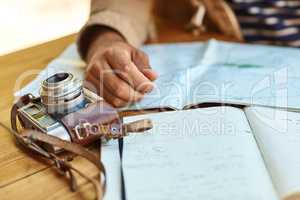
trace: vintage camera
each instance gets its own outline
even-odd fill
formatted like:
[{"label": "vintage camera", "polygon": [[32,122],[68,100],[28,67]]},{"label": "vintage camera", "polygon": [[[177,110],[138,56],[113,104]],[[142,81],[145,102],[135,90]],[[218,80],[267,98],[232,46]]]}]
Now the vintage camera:
[{"label": "vintage camera", "polygon": [[[29,101],[25,102],[18,108],[17,113],[18,118],[23,128],[34,129],[49,135],[55,136],[64,140],[70,141],[84,145],[89,143],[94,140],[99,138],[99,134],[103,134],[105,131],[110,133],[121,134],[121,123],[116,110],[104,102],[98,95],[83,87],[82,82],[77,79],[70,73],[57,73],[43,81],[40,90],[40,97],[36,98],[31,96]],[[53,147],[48,147],[51,151],[58,152],[61,150]]]}]

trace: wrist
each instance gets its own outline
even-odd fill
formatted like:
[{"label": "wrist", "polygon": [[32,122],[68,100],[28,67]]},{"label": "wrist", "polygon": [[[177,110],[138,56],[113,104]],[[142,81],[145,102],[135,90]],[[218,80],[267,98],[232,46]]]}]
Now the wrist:
[{"label": "wrist", "polygon": [[94,38],[95,36],[94,41],[100,42],[104,42],[105,44],[105,42],[114,41],[125,41],[125,40],[120,33],[112,29],[108,28],[104,28],[96,32]]}]

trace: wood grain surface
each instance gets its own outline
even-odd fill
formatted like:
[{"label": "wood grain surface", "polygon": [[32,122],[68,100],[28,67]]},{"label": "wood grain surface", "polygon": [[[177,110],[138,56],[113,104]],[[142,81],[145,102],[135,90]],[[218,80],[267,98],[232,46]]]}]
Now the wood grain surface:
[{"label": "wood grain surface", "polygon": [[[94,195],[92,186],[82,179],[78,178],[78,183],[80,187],[79,191],[74,193],[71,192],[67,183],[52,167],[40,162],[22,151],[16,145],[12,137],[7,131],[0,127],[0,199],[4,200],[9,199],[20,199],[24,200],[39,199],[92,199]],[[10,109],[14,100],[13,94],[16,81],[21,74],[25,73],[29,70],[42,70],[48,63],[62,52],[66,46],[75,41],[75,35],[71,35],[54,41],[4,56],[0,57],[0,121],[10,126],[9,118],[10,114]],[[213,33],[206,33],[196,37],[175,26],[164,26],[158,29],[159,37],[155,42],[164,43],[162,42],[202,41],[213,37],[214,38],[225,40],[230,40],[232,39]],[[96,176],[97,171],[94,166],[81,158],[76,157],[72,162],[74,166],[91,176]],[[22,83],[23,86],[35,77],[32,76],[25,79]],[[125,115],[139,114],[139,112],[133,113],[127,112]],[[93,151],[98,151],[98,148],[93,148]]]}]

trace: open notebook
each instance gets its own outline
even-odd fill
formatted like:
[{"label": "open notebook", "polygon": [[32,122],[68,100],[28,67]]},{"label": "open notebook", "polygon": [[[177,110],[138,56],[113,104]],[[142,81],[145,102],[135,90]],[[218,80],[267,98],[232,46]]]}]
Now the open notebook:
[{"label": "open notebook", "polygon": [[[287,108],[300,110],[300,103],[299,99],[300,95],[300,71],[299,64],[300,50],[298,49],[259,45],[253,45],[223,42],[213,40],[206,42],[169,44],[159,45],[147,45],[142,48],[149,56],[152,68],[157,71],[160,76],[155,83],[156,87],[151,93],[147,94],[142,101],[125,109],[131,109],[169,108],[180,109],[188,107],[192,105],[210,102],[217,102],[247,105],[262,105],[266,106]],[[61,71],[73,73],[78,79],[83,79],[84,75],[85,64],[79,57],[75,45],[72,45],[60,56],[49,64],[45,70],[41,71],[36,79],[20,91],[16,92],[16,97],[30,92],[37,96],[41,81],[54,74]],[[37,71],[31,71],[26,74],[33,75],[29,73]]]},{"label": "open notebook", "polygon": [[231,107],[212,107],[206,108],[158,113],[125,118],[126,122],[147,118],[153,120],[154,128],[145,134],[130,136],[124,139],[123,158],[121,163],[117,144],[111,144],[103,148],[103,160],[108,171],[108,189],[105,199],[116,200],[121,199],[121,167],[123,171],[126,200],[148,200],[182,199],[197,200],[201,199],[212,200],[222,199],[241,200],[258,200],[300,199],[300,159],[299,155],[300,149],[300,114],[267,108],[257,107],[250,107],[243,109]]}]

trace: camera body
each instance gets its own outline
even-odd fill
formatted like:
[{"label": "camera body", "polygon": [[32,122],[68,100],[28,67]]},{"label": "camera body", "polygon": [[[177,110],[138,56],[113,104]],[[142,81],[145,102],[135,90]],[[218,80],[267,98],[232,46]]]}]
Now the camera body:
[{"label": "camera body", "polygon": [[[90,143],[98,139],[107,139],[116,137],[122,134],[122,130],[121,121],[116,110],[102,100],[98,95],[83,87],[81,82],[69,73],[58,73],[43,81],[40,90],[40,97],[36,98],[31,95],[27,95],[27,100],[18,105],[17,116],[22,127],[28,129],[34,129],[49,135],[57,137],[61,139],[85,145]],[[47,146],[47,149],[55,153],[60,152],[60,149],[55,147]]]}]

